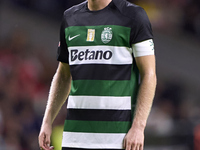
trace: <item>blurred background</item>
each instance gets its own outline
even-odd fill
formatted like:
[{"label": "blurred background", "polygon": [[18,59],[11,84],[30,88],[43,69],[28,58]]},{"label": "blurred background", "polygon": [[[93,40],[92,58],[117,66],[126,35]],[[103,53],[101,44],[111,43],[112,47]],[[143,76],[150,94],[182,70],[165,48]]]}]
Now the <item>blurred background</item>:
[{"label": "blurred background", "polygon": [[[1,0],[0,3],[0,150],[39,150],[37,139],[44,112],[51,80],[56,70],[58,63],[56,60],[57,47],[59,39],[59,30],[63,11],[68,8],[83,1],[84,0]],[[200,150],[200,0],[132,0],[130,1],[143,7],[146,11],[151,21],[154,33],[154,37],[157,61],[157,70],[158,82],[156,94],[152,110],[148,120],[147,127],[145,131],[145,150]],[[54,122],[52,140],[55,150],[59,150],[63,125],[66,113],[65,108],[65,104]]]}]

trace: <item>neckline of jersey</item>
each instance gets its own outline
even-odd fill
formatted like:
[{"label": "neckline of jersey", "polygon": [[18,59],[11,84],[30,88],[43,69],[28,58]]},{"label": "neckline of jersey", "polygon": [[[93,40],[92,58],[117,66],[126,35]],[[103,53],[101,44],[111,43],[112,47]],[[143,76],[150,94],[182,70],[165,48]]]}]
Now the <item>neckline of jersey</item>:
[{"label": "neckline of jersey", "polygon": [[92,13],[96,13],[101,12],[107,9],[112,5],[113,5],[113,0],[107,5],[107,6],[102,9],[93,11],[89,10],[88,6],[88,2],[85,3],[85,5],[86,11]]}]

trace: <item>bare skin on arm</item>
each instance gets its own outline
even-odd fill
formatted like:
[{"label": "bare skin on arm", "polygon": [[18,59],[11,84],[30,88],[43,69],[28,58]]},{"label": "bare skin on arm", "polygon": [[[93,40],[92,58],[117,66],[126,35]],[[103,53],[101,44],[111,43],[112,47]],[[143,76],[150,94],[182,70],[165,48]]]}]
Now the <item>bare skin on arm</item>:
[{"label": "bare skin on arm", "polygon": [[153,55],[148,55],[150,56],[135,57],[136,61],[140,74],[141,78],[141,82],[137,98],[136,111],[135,109],[134,119],[131,127],[129,131],[124,139],[124,146],[126,150],[143,150],[144,144],[144,130],[146,125],[147,119],[149,115],[153,101],[154,96],[155,94],[155,90],[157,81],[155,67],[155,56]]},{"label": "bare skin on arm", "polygon": [[71,86],[71,77],[69,65],[65,63],[62,63],[60,62],[57,70],[52,81],[52,83],[50,89],[49,96],[46,108],[45,113],[42,124],[40,132],[38,139],[40,148],[44,150],[52,150],[53,148],[54,147],[50,147],[50,138],[52,131],[52,124],[59,111],[66,100],[69,94]]}]

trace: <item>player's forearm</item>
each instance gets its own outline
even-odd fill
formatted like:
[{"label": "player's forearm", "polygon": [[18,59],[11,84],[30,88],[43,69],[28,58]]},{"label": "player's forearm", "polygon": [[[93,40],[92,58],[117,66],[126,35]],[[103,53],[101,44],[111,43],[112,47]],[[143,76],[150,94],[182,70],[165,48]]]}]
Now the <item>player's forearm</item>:
[{"label": "player's forearm", "polygon": [[134,118],[132,126],[137,127],[143,130],[145,130],[144,129],[146,125],[147,119],[149,115],[153,101],[154,98],[156,85],[157,81],[156,74],[154,73],[149,73],[151,74],[146,74],[141,76],[142,80],[141,79],[141,83],[138,94],[136,108],[134,116]]},{"label": "player's forearm", "polygon": [[53,79],[52,82],[50,89],[48,100],[44,117],[43,122],[44,123],[48,123],[52,124],[59,111],[67,98],[68,95],[71,87],[71,78],[70,73],[66,73],[66,70],[62,68],[64,67],[59,67],[57,70],[56,74],[55,74]]}]

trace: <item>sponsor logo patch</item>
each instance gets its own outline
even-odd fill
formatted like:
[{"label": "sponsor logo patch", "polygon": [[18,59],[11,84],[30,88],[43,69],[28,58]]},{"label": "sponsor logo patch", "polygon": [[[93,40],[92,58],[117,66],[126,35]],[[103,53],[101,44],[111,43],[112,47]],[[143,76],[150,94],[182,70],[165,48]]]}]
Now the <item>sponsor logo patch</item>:
[{"label": "sponsor logo patch", "polygon": [[87,40],[85,41],[92,42],[93,42],[95,38],[95,29],[88,29],[87,36]]},{"label": "sponsor logo patch", "polygon": [[98,50],[94,51],[96,50],[91,50],[87,49],[84,51],[78,51],[78,49],[72,49],[71,52],[71,61],[73,61],[80,60],[78,61],[87,60],[103,60],[101,59],[107,60],[111,59],[113,54],[111,51],[107,50],[107,51]]}]

